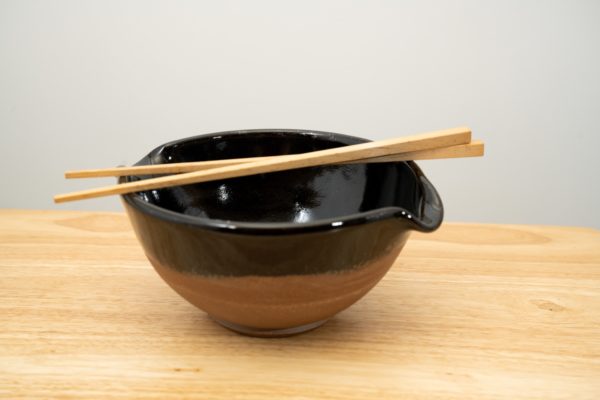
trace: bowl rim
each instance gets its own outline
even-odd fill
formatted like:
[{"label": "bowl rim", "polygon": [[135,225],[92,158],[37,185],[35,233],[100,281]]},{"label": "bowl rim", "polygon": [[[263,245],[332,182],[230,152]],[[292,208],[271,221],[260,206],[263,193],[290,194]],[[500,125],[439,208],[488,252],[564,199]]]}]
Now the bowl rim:
[{"label": "bowl rim", "polygon": [[[430,232],[436,230],[442,223],[444,211],[440,196],[434,187],[414,161],[402,161],[394,163],[404,163],[411,168],[421,183],[423,191],[424,202],[434,204],[432,218],[416,218],[410,211],[398,206],[390,206],[346,215],[334,218],[320,219],[303,223],[291,222],[258,222],[236,221],[206,218],[179,213],[147,202],[137,192],[121,195],[122,202],[136,210],[163,220],[189,226],[233,233],[254,234],[261,234],[265,235],[286,233],[287,234],[320,231],[325,231],[390,219],[396,219],[405,223],[413,229],[424,232]],[[283,135],[297,135],[317,137],[335,141],[344,145],[356,144],[371,141],[364,138],[331,132],[301,129],[251,129],[226,131],[197,135],[168,142],[156,147],[134,165],[140,165],[161,152],[164,148],[192,140],[251,134],[256,133],[277,133]],[[129,181],[130,177],[119,177],[119,183]]]}]

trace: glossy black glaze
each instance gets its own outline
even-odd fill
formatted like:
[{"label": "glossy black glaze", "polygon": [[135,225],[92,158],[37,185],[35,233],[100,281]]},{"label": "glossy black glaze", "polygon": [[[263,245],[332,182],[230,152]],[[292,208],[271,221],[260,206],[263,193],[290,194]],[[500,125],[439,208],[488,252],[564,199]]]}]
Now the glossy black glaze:
[{"label": "glossy black glaze", "polygon": [[[394,163],[322,166],[149,191],[123,196],[125,207],[147,254],[152,260],[182,272],[211,276],[228,276],[309,274],[347,270],[366,264],[390,252],[399,252],[408,237],[410,230],[434,231],[442,222],[443,208],[437,193],[414,162]],[[194,137],[169,143],[155,149],[137,164],[150,164],[299,153],[364,142],[364,139],[331,133],[294,130],[254,130],[226,132]]]}]

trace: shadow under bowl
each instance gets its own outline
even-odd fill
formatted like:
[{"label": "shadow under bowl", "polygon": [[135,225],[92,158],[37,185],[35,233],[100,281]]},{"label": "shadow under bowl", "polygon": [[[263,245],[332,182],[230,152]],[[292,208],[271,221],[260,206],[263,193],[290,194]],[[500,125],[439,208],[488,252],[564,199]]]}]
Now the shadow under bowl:
[{"label": "shadow under bowl", "polygon": [[[442,223],[443,209],[438,193],[414,162],[381,163],[320,166],[147,191],[122,196],[124,206],[148,258],[161,277],[180,295],[224,326],[240,333],[256,336],[286,336],[306,331],[317,327],[364,296],[388,271],[406,242],[412,230],[427,232],[435,230]],[[368,140],[339,134],[306,130],[272,129],[222,132],[182,139],[159,146],[135,165],[141,165],[291,154],[320,150],[361,143]],[[126,181],[146,179],[154,176],[135,176],[120,179]]]}]

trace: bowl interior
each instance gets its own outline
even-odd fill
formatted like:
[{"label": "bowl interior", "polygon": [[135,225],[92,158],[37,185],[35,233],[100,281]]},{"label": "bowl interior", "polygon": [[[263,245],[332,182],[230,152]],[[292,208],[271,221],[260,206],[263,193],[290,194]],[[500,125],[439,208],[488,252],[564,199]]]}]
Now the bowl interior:
[{"label": "bowl interior", "polygon": [[[313,167],[142,192],[139,194],[145,201],[171,211],[198,217],[232,221],[301,223],[341,217],[387,207],[401,207],[419,217],[422,199],[422,186],[413,168],[406,162],[393,163],[351,164]],[[362,142],[362,139],[342,135],[300,131],[245,131],[194,137],[170,143],[156,149],[137,164],[153,164],[291,154],[327,149]],[[133,177],[132,179],[143,179],[148,177]]]}]

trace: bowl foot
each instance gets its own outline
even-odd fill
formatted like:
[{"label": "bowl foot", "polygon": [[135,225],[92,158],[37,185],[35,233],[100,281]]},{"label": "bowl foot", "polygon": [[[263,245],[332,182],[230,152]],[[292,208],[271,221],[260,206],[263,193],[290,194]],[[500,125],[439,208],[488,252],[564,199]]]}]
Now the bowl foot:
[{"label": "bowl foot", "polygon": [[328,319],[318,321],[290,328],[276,329],[267,329],[248,327],[215,318],[211,316],[212,319],[224,327],[237,333],[249,336],[265,338],[275,338],[286,337],[306,332],[317,328],[324,324]]}]

